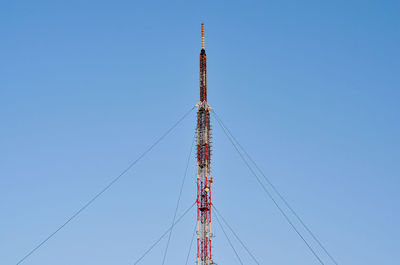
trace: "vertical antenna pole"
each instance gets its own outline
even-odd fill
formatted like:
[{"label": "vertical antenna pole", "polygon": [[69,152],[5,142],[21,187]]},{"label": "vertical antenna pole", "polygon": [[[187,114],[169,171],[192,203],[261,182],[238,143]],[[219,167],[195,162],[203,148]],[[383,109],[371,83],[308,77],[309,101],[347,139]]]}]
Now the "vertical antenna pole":
[{"label": "vertical antenna pole", "polygon": [[203,45],[201,46],[203,51],[205,49],[204,40],[204,24],[201,24],[201,32],[202,44]]},{"label": "vertical antenna pole", "polygon": [[200,54],[200,101],[197,105],[197,201],[196,199],[197,207],[197,265],[214,265],[211,254],[211,239],[212,235],[211,230],[211,184],[213,180],[211,176],[211,138],[210,115],[210,107],[207,102],[207,82],[206,59],[206,53],[204,47],[204,24],[201,25],[202,48]]}]

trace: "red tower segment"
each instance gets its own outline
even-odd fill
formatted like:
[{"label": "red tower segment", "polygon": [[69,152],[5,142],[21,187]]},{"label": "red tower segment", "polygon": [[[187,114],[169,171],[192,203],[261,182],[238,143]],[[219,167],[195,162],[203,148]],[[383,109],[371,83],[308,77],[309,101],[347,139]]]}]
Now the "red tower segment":
[{"label": "red tower segment", "polygon": [[202,41],[202,48],[200,54],[200,101],[197,105],[197,166],[198,170],[197,175],[197,255],[197,265],[209,265],[213,264],[211,253],[211,239],[212,235],[211,230],[211,184],[213,181],[210,173],[211,155],[211,139],[210,116],[210,107],[207,102],[207,82],[206,59],[206,53],[204,47],[204,24],[201,25]]}]

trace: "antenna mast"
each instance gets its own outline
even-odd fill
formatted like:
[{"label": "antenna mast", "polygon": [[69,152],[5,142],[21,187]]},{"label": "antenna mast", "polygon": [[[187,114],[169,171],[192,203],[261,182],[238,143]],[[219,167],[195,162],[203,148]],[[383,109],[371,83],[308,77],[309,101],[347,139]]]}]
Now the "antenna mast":
[{"label": "antenna mast", "polygon": [[201,25],[202,48],[200,54],[200,101],[197,105],[197,172],[197,246],[197,265],[210,265],[214,264],[212,260],[211,251],[211,239],[212,235],[211,230],[211,184],[213,180],[210,173],[211,159],[211,139],[210,116],[210,107],[207,102],[207,82],[206,59],[206,54],[204,46],[204,24]]}]

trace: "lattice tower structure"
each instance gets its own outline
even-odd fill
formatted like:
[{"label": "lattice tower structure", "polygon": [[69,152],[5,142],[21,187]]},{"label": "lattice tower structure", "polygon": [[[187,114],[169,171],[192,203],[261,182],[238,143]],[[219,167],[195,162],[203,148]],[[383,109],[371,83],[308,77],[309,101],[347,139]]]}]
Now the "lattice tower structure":
[{"label": "lattice tower structure", "polygon": [[211,240],[212,236],[211,229],[211,185],[213,181],[211,174],[211,148],[210,107],[207,102],[207,80],[206,57],[206,53],[204,47],[204,24],[201,25],[202,47],[200,54],[200,101],[197,105],[197,201],[196,199],[197,207],[197,265],[209,265],[214,264],[212,258],[212,249]]}]

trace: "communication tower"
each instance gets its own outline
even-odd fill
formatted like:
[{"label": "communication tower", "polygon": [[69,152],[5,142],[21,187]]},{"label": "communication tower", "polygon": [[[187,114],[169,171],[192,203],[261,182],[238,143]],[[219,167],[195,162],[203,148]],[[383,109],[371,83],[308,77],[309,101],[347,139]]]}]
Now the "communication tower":
[{"label": "communication tower", "polygon": [[197,105],[197,201],[196,199],[197,207],[197,265],[210,265],[214,264],[212,260],[212,250],[211,239],[212,235],[211,230],[211,185],[213,181],[211,174],[211,148],[210,107],[207,102],[207,81],[206,58],[206,54],[204,44],[204,24],[201,24],[201,30],[202,46],[200,54],[200,101]]}]

